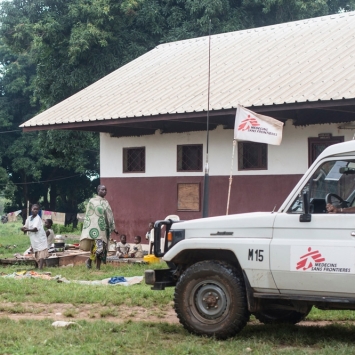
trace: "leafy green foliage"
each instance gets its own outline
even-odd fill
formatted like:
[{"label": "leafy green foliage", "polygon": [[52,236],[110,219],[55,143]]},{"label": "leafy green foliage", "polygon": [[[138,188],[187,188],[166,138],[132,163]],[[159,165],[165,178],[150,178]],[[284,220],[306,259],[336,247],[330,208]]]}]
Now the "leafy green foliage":
[{"label": "leafy green foliage", "polygon": [[22,133],[18,126],[36,114],[40,109],[38,101],[34,98],[36,73],[36,67],[28,50],[14,55],[7,45],[0,44],[0,83],[1,87],[0,106],[0,122],[2,129],[0,151],[0,162],[2,166],[0,170],[0,189],[4,189],[5,196],[12,200],[6,207],[7,212],[26,207],[28,199],[31,203],[40,201],[45,209],[73,212],[77,211],[77,205],[92,195],[97,179],[99,169],[98,162],[99,145],[97,134],[82,132],[67,132],[57,131]]},{"label": "leafy green foliage", "polygon": [[[52,227],[54,233],[57,234],[64,234],[66,233],[75,234],[78,236],[80,236],[82,231],[83,223],[79,222],[77,228],[74,228],[72,224],[67,226],[62,225],[58,224],[53,224]],[[75,243],[78,243],[79,237],[78,240],[75,241]]]},{"label": "leafy green foliage", "polygon": [[5,196],[13,201],[17,208],[22,205],[20,196],[24,194],[23,187],[18,189],[15,184],[19,182],[23,183],[29,178],[34,178],[38,177],[37,160],[32,148],[35,134],[25,135],[21,133],[18,127],[21,123],[33,116],[38,110],[40,106],[32,104],[31,95],[33,88],[33,82],[35,75],[35,67],[32,63],[27,53],[16,55],[12,54],[8,47],[0,41],[0,84],[1,88],[0,105],[0,122],[2,129],[0,151],[0,161],[2,166],[1,170],[0,187],[4,189]]},{"label": "leafy green foliage", "polygon": [[243,4],[250,9],[254,9],[254,15],[255,22],[259,25],[267,25],[271,24],[291,21],[337,13],[341,11],[349,11],[355,9],[355,0],[316,0],[316,1],[300,0],[243,0]]},{"label": "leafy green foliage", "polygon": [[40,100],[43,108],[47,108],[71,95],[114,70],[125,62],[132,59],[131,51],[138,55],[147,51],[147,46],[140,47],[129,45],[134,43],[138,36],[128,30],[135,9],[138,4],[134,1],[95,0],[87,1],[55,1],[51,0],[22,2],[22,0],[15,0],[11,2],[3,2],[3,25],[1,32],[5,42],[17,53],[28,51],[37,67],[35,97]]}]

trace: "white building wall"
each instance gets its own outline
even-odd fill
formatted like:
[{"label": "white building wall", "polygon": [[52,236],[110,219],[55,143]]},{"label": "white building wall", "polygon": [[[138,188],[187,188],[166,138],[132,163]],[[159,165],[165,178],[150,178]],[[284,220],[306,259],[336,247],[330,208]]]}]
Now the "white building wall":
[{"label": "white building wall", "polygon": [[[184,144],[203,144],[204,157],[203,166],[205,162],[206,144],[206,132],[197,132],[162,134],[158,131],[153,135],[134,137],[113,138],[108,134],[100,133],[100,157],[101,177],[142,177],[171,176],[202,176],[205,172],[177,172],[177,145]],[[308,137],[318,137],[318,133],[330,133],[334,136],[344,136],[345,141],[353,139],[355,131],[351,130],[338,129],[339,124],[333,124],[313,125],[305,127],[296,127],[292,125],[292,121],[287,121],[284,127],[282,144],[278,146],[268,146],[268,170],[238,171],[237,148],[235,154],[233,174],[238,175],[259,175],[302,174],[308,169]],[[210,131],[209,142],[209,156],[210,176],[217,175],[229,175],[231,166],[233,130],[225,130],[221,125],[215,130]],[[123,173],[122,153],[124,148],[145,146],[146,152],[146,173]]]}]

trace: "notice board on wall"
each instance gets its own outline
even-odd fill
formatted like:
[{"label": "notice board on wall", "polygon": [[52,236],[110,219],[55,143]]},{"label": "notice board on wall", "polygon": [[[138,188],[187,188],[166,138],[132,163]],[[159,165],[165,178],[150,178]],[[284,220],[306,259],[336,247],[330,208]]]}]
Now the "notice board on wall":
[{"label": "notice board on wall", "polygon": [[198,183],[178,183],[178,210],[181,211],[200,211],[200,184]]}]

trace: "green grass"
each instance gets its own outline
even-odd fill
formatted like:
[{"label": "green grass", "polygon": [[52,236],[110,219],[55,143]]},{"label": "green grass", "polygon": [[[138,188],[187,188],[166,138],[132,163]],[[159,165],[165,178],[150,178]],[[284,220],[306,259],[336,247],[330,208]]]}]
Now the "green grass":
[{"label": "green grass", "polygon": [[254,325],[248,326],[237,336],[226,341],[220,341],[213,339],[191,335],[180,326],[163,323],[125,322],[121,324],[115,324],[101,320],[76,322],[80,325],[67,328],[55,328],[51,326],[52,320],[34,321],[28,320],[14,321],[7,319],[0,319],[0,333],[1,337],[0,350],[1,354],[108,354],[119,354],[190,355],[197,355],[216,354],[220,355],[253,354],[263,355],[272,354],[313,354],[346,355],[355,353],[354,326],[349,324],[325,326],[321,328],[315,327],[283,326],[284,327]]},{"label": "green grass", "polygon": [[340,310],[338,311],[325,311],[317,309],[313,306],[311,313],[308,315],[307,320],[316,321],[320,321],[324,320],[329,321],[355,321],[355,311]]},{"label": "green grass", "polygon": [[[23,226],[20,222],[12,223],[9,222],[5,224],[0,223],[0,258],[12,257],[16,253],[24,252],[30,245],[29,237],[23,234],[23,232],[19,229]],[[7,246],[10,246],[14,249],[8,249]],[[16,247],[13,246],[16,245]]]},{"label": "green grass", "polygon": [[142,284],[129,287],[119,286],[95,286],[72,284],[58,284],[54,282],[38,280],[8,280],[0,279],[0,293],[2,301],[11,302],[22,302],[55,303],[95,304],[96,303],[106,306],[119,306],[119,305],[148,307],[154,306],[163,308],[171,302],[172,298],[173,289],[171,288],[163,292],[151,291],[147,285]]},{"label": "green grass", "polygon": [[[0,223],[0,258],[11,258],[16,252],[21,254],[30,247],[30,240],[28,236],[24,234],[21,230],[22,224],[19,222],[9,222],[5,224]],[[68,233],[64,233],[69,238],[66,238],[66,243],[71,244],[79,241],[79,235],[72,234]]]},{"label": "green grass", "polygon": [[75,316],[76,316],[78,312],[73,308],[74,309],[69,309],[63,312],[63,315],[66,317],[71,318],[75,318]]},{"label": "green grass", "polygon": [[[26,279],[17,280],[9,278],[0,277],[0,295],[2,300],[8,302],[65,303],[90,304],[97,303],[112,306],[120,305],[149,307],[152,305],[164,308],[172,299],[173,288],[170,288],[163,292],[154,292],[144,283],[128,287],[118,286],[100,286],[60,283],[54,280]],[[144,272],[147,268],[153,268],[149,265],[139,264],[123,264],[119,266],[111,264],[102,265],[100,272],[94,269],[87,270],[84,264],[73,267],[51,268],[44,268],[44,271],[52,272],[52,276],[60,276],[69,280],[99,280],[115,276],[143,276]],[[4,245],[18,245],[18,250],[9,250],[4,248],[0,248],[0,257],[12,257],[15,252],[22,252],[28,248],[29,244],[28,237],[18,230],[22,225],[18,223],[8,223],[0,226],[0,243]],[[34,269],[30,266],[13,265],[15,266],[0,267],[0,273],[11,274],[17,271]],[[154,265],[154,268],[158,268],[166,267],[165,263]]]}]

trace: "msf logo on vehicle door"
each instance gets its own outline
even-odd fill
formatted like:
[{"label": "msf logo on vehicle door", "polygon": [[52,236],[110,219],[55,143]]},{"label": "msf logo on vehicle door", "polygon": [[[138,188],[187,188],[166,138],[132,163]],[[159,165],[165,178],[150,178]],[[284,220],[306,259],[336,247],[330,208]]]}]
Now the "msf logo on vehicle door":
[{"label": "msf logo on vehicle door", "polygon": [[320,254],[318,250],[314,251],[309,247],[308,249],[308,253],[305,254],[300,257],[300,261],[297,263],[296,268],[298,271],[299,269],[306,270],[312,268],[316,263],[320,263],[325,261],[325,258]]},{"label": "msf logo on vehicle door", "polygon": [[291,246],[290,266],[291,271],[333,273],[355,273],[355,253],[354,248],[331,247],[311,246],[307,247],[303,246]]}]

